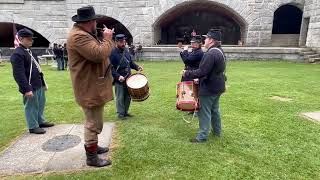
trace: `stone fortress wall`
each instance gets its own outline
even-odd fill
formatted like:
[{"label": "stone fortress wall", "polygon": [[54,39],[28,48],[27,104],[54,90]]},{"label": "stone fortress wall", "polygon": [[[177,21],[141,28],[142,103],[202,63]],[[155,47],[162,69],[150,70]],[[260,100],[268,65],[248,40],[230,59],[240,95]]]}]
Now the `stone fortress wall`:
[{"label": "stone fortress wall", "polygon": [[241,39],[246,46],[272,46],[272,29],[274,16],[274,12],[280,7],[287,4],[294,5],[303,11],[303,17],[299,42],[300,46],[320,47],[320,0],[0,0],[0,22],[13,22],[31,28],[39,33],[51,43],[56,42],[61,43],[65,41],[69,29],[72,25],[71,17],[75,14],[77,8],[87,5],[93,5],[98,13],[114,19],[122,23],[128,30],[131,34],[134,42],[139,42],[145,45],[154,45],[160,37],[159,27],[160,23],[171,15],[185,7],[192,6],[198,3],[204,3],[217,9],[222,9],[229,16],[240,24],[241,28]]}]

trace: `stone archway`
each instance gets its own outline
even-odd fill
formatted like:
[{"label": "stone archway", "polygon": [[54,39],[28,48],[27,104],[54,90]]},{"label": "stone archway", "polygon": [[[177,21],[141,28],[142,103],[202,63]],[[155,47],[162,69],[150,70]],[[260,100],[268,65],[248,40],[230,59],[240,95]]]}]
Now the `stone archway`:
[{"label": "stone archway", "polygon": [[[129,30],[121,23],[117,20],[111,17],[105,16],[102,18],[97,20],[97,24],[98,30],[103,28],[103,24],[104,25],[109,28],[114,28],[115,32],[115,36],[117,34],[125,34],[127,39],[127,43],[130,44],[133,42],[133,39],[131,34]],[[100,37],[102,36],[101,31],[98,31],[98,38],[100,35]]]},{"label": "stone archway", "polygon": [[168,10],[159,17],[156,21],[153,26],[154,30],[154,43],[159,44],[174,44],[178,41],[185,40],[187,35],[187,39],[190,39],[190,35],[193,29],[199,34],[204,34],[210,29],[218,29],[222,32],[223,36],[222,38],[223,44],[228,44],[233,45],[238,44],[239,39],[244,43],[247,31],[247,24],[245,20],[236,12],[231,8],[219,3],[211,1],[190,1],[179,4]]},{"label": "stone archway", "polygon": [[301,9],[294,5],[288,4],[287,4],[280,6],[274,13],[273,25],[272,32],[272,46],[298,46],[299,44],[299,40],[301,27],[303,11]]},{"label": "stone archway", "polygon": [[31,28],[25,26],[20,24],[15,24],[7,22],[0,22],[0,39],[1,39],[0,43],[0,47],[14,47],[14,25],[17,31],[18,31],[23,28],[27,28],[31,30],[36,38],[34,40],[33,47],[49,47],[50,42],[44,37],[39,33]]}]

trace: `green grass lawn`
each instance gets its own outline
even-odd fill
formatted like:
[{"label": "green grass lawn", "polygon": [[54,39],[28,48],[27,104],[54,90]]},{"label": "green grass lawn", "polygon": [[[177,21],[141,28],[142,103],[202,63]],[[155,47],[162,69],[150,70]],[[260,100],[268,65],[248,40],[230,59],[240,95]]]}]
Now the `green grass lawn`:
[{"label": "green grass lawn", "polygon": [[[320,179],[320,124],[303,119],[298,115],[302,112],[313,111],[320,111],[320,65],[302,64],[283,62],[262,62],[243,61],[239,62],[229,62],[227,73],[229,90],[221,97],[221,106],[223,129],[223,137],[219,139],[211,136],[207,143],[199,144],[190,144],[187,139],[195,137],[198,127],[197,118],[188,124],[181,117],[192,118],[175,109],[176,84],[180,79],[180,72],[183,66],[181,62],[139,62],[144,68],[149,79],[151,90],[151,95],[147,101],[132,103],[131,112],[135,116],[132,120],[120,121],[116,119],[115,108],[115,101],[108,103],[105,108],[105,122],[116,122],[117,135],[112,153],[113,166],[109,168],[74,173],[48,174],[33,176],[21,176],[12,178],[78,179],[187,179]],[[26,130],[22,106],[22,100],[12,76],[11,64],[7,64],[0,68],[0,150],[4,150],[13,141]],[[81,110],[74,101],[70,80],[68,72],[59,72],[44,66],[45,76],[50,88],[47,94],[47,104],[45,114],[47,119],[56,123],[83,123],[83,116]],[[272,96],[280,96],[292,98],[293,102],[282,102],[268,99]]]}]

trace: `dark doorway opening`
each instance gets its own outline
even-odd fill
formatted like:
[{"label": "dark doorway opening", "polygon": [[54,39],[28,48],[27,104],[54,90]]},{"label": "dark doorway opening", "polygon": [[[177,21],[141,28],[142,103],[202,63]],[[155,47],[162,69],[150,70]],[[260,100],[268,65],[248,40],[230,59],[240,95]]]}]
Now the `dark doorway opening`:
[{"label": "dark doorway opening", "polygon": [[0,43],[0,47],[14,47],[14,35],[15,37],[14,30],[14,24],[15,26],[17,31],[18,31],[23,28],[27,28],[31,30],[36,38],[34,40],[33,47],[49,47],[50,42],[40,34],[32,29],[19,24],[8,23],[4,22],[0,22],[0,39],[1,39]]},{"label": "dark doorway opening", "polygon": [[236,45],[240,41],[244,41],[245,28],[246,26],[244,20],[233,12],[233,11],[217,3],[205,2],[201,2],[193,1],[195,2],[190,2],[179,5],[169,10],[163,15],[159,19],[154,25],[155,39],[155,44],[175,44],[179,42],[189,43],[194,29],[197,35],[202,35],[207,33],[209,29],[214,29],[218,30],[222,32],[222,43],[229,45]]},{"label": "dark doorway opening", "polygon": [[284,5],[282,6],[276,10],[274,14],[273,27],[272,33],[275,34],[299,34],[302,20],[302,16],[303,12],[297,7],[292,5]]}]

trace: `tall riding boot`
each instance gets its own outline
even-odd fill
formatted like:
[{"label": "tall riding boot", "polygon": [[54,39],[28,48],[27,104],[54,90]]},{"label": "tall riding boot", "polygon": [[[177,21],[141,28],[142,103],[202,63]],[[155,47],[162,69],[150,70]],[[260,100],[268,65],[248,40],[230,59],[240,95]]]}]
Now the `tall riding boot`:
[{"label": "tall riding boot", "polygon": [[87,157],[86,164],[89,166],[101,167],[111,165],[111,161],[109,160],[100,159],[97,154],[97,143],[93,143],[95,144],[85,145],[86,155]]},{"label": "tall riding boot", "polygon": [[98,145],[97,148],[97,154],[101,154],[106,153],[110,150],[109,149],[108,147],[102,147]]}]

